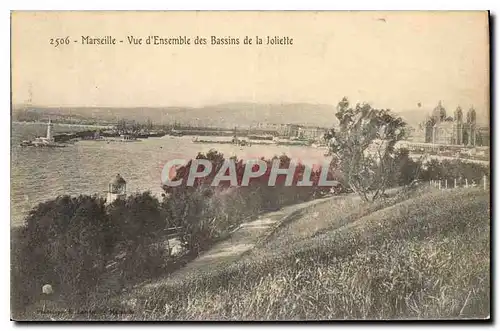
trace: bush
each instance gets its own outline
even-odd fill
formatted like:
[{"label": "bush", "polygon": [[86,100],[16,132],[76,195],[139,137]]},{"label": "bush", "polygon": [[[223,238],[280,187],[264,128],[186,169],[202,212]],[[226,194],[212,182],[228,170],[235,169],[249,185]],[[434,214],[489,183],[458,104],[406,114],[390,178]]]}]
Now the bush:
[{"label": "bush", "polygon": [[111,250],[107,242],[109,220],[106,214],[103,200],[95,197],[85,196],[73,197],[63,196],[41,204],[31,211],[24,226],[13,231],[13,248],[12,252],[13,262],[12,276],[15,301],[24,306],[32,303],[39,299],[41,294],[41,287],[45,284],[51,284],[56,292],[56,298],[69,302],[80,299],[97,283],[97,276],[103,271]]},{"label": "bush", "polygon": [[[185,247],[195,255],[207,248],[215,241],[226,235],[230,229],[247,219],[255,216],[264,211],[275,210],[285,205],[306,201],[329,191],[329,187],[318,187],[321,169],[315,169],[311,171],[311,179],[313,186],[298,187],[296,183],[304,177],[305,167],[302,163],[296,166],[291,186],[285,186],[286,175],[278,175],[275,186],[268,186],[273,161],[278,160],[280,168],[286,168],[290,166],[291,159],[285,155],[266,160],[262,158],[267,164],[267,170],[263,175],[250,179],[248,186],[241,186],[243,175],[247,166],[253,166],[253,171],[257,170],[258,165],[248,165],[241,159],[233,158],[238,186],[231,186],[229,181],[221,181],[219,186],[215,187],[210,185],[226,160],[223,154],[211,149],[206,155],[201,153],[195,158],[209,160],[212,164],[212,169],[209,175],[204,178],[196,179],[193,186],[187,186],[189,170],[194,160],[177,169],[173,181],[181,180],[181,185],[176,187],[164,186],[166,197],[163,203],[163,207],[172,226],[182,227],[181,237]],[[331,172],[326,177],[330,180],[334,178]],[[200,164],[198,171],[203,170]]]},{"label": "bush", "polygon": [[423,169],[420,175],[420,179],[425,181],[434,180],[446,180],[453,181],[454,179],[461,180],[467,179],[470,182],[474,181],[478,183],[482,180],[484,175],[489,176],[490,170],[489,166],[470,162],[464,162],[460,160],[444,160],[440,161],[433,159],[422,166]]},{"label": "bush", "polygon": [[118,262],[118,267],[122,274],[122,281],[127,282],[131,281],[140,277],[147,277],[157,273],[161,270],[162,262],[167,254],[166,250],[166,246],[162,244],[164,240],[165,228],[167,227],[166,216],[159,201],[148,192],[128,196],[126,200],[116,200],[109,206],[107,211],[113,228],[112,238],[108,238],[113,245],[113,259],[117,256],[123,256]]},{"label": "bush", "polygon": [[[40,204],[32,210],[26,220],[25,225],[12,230],[12,308],[15,315],[21,314],[25,308],[42,298],[41,287],[45,284],[51,284],[55,291],[52,300],[63,303],[65,307],[81,304],[109,274],[106,267],[110,262],[116,262],[122,284],[135,279],[139,276],[148,277],[158,273],[165,255],[163,247],[157,244],[158,239],[162,237],[165,226],[165,216],[157,199],[146,193],[129,196],[125,201],[118,200],[106,208],[104,200],[96,197],[82,195],[78,197],[63,196]],[[117,262],[116,255],[122,255]]]},{"label": "bush", "polygon": [[396,167],[391,182],[391,186],[404,186],[410,184],[415,180],[420,180],[426,182],[433,180],[448,180],[449,183],[453,183],[456,178],[457,184],[461,186],[465,183],[466,178],[470,184],[473,181],[480,183],[485,175],[489,177],[490,170],[489,166],[470,162],[464,162],[460,160],[442,160],[432,159],[426,162],[419,160],[416,161],[411,158],[407,149],[400,149],[397,153],[395,159]]}]

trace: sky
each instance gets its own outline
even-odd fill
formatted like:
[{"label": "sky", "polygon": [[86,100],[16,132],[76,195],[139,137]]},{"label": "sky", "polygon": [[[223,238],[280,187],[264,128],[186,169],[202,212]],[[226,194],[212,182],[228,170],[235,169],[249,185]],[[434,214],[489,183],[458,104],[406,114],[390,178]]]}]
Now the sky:
[{"label": "sky", "polygon": [[[468,109],[473,104],[480,114],[489,112],[489,46],[488,17],[486,12],[13,12],[12,17],[12,100],[14,104],[27,103],[31,91],[32,104],[44,106],[110,106],[114,107],[167,106],[201,106],[231,102],[336,104],[344,95],[353,101],[368,102],[376,106],[402,111],[412,110],[433,108],[441,99],[445,107],[453,109],[458,105]],[[150,35],[165,37],[187,36],[193,40],[195,36],[240,37],[240,45],[179,46],[175,45],[127,45],[127,35],[145,38]],[[271,36],[287,36],[293,39],[293,45],[242,45],[245,35],[253,38]],[[114,45],[81,45],[82,36],[101,37],[109,35],[125,42]],[[78,42],[56,47],[50,44],[50,38],[67,37]]]}]

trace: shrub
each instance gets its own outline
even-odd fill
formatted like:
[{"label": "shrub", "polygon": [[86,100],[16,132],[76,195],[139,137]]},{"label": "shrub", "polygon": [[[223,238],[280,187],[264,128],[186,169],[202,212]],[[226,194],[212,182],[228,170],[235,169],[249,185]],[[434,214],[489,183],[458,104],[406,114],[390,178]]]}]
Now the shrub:
[{"label": "shrub", "polygon": [[116,200],[109,206],[107,211],[109,215],[111,225],[113,229],[112,236],[109,240],[113,245],[113,259],[118,255],[124,256],[119,261],[118,267],[121,271],[124,282],[131,281],[139,277],[147,277],[159,272],[161,269],[163,260],[167,254],[165,245],[160,245],[164,241],[165,229],[168,224],[166,220],[166,214],[157,198],[153,197],[149,192],[142,193],[131,195],[125,200]]},{"label": "shrub", "polygon": [[[280,168],[286,168],[290,166],[291,159],[285,155],[268,159],[261,158],[267,165],[267,170],[263,175],[250,179],[248,186],[241,186],[243,175],[247,166],[253,166],[252,171],[257,171],[257,165],[248,165],[241,159],[232,158],[235,163],[235,169],[238,186],[231,186],[229,181],[221,181],[217,187],[211,186],[214,178],[221,168],[226,160],[223,154],[211,149],[207,154],[199,153],[196,158],[209,160],[212,164],[212,170],[208,176],[196,179],[193,186],[188,185],[189,170],[194,160],[177,169],[173,181],[181,180],[181,185],[174,187],[164,186],[166,197],[163,204],[170,225],[182,228],[181,237],[185,247],[195,255],[208,247],[215,241],[224,236],[232,228],[248,218],[253,217],[266,210],[275,210],[285,205],[309,200],[320,194],[326,193],[331,188],[318,186],[321,169],[312,169],[311,174],[312,186],[297,187],[297,182],[302,179],[305,173],[305,166],[301,164],[296,165],[291,186],[285,186],[286,175],[278,175],[274,186],[268,186],[273,161],[278,160]],[[331,180],[335,176],[330,172],[327,178]],[[203,170],[200,165],[198,171]]]},{"label": "shrub", "polygon": [[158,273],[164,259],[164,249],[156,242],[162,237],[165,226],[165,216],[158,201],[147,192],[128,197],[126,201],[118,200],[107,208],[104,200],[97,197],[81,195],[77,197],[63,196],[40,204],[31,211],[26,220],[25,225],[12,231],[12,306],[14,315],[22,314],[23,309],[42,298],[41,289],[44,284],[50,284],[56,290],[52,299],[63,303],[65,307],[82,304],[108,274],[106,267],[110,262],[115,262],[118,254],[122,256],[117,266],[123,282],[134,280],[139,276],[147,277]]},{"label": "shrub", "polygon": [[386,109],[376,109],[367,104],[356,104],[353,108],[345,97],[338,103],[336,116],[339,121],[339,130],[332,129],[325,135],[325,139],[329,141],[329,151],[334,158],[343,173],[350,188],[357,193],[366,201],[372,201],[383,195],[385,190],[389,187],[395,164],[395,144],[406,136],[405,130],[406,124],[402,118],[396,116]]},{"label": "shrub", "polygon": [[[109,220],[106,214],[103,200],[95,197],[85,196],[73,197],[63,196],[41,204],[32,210],[26,220],[26,224],[18,230],[14,230],[12,255],[14,291],[15,301],[24,305],[35,302],[40,297],[41,287],[45,284],[51,284],[55,289],[57,298],[69,302],[83,297],[97,282],[97,277],[103,270],[110,253],[110,247],[106,242]],[[64,292],[64,296],[59,295]]]}]

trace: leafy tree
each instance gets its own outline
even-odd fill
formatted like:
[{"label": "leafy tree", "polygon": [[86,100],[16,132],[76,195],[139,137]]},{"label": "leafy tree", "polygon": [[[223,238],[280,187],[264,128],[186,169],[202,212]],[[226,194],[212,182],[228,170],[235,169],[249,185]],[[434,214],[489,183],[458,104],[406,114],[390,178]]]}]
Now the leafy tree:
[{"label": "leafy tree", "polygon": [[109,218],[115,229],[115,242],[129,242],[138,243],[139,241],[146,242],[154,241],[158,236],[160,231],[164,230],[166,226],[165,215],[161,209],[160,203],[156,197],[152,196],[150,192],[145,192],[128,196],[126,200],[117,199],[108,208]]},{"label": "leafy tree", "polygon": [[381,196],[389,185],[391,176],[395,165],[395,143],[405,138],[405,122],[399,117],[395,117],[388,109],[376,109],[365,103],[352,107],[345,96],[338,104],[336,115],[341,125],[338,130],[331,129],[325,136],[329,141],[329,149],[334,158],[333,162],[342,172],[352,190],[357,193],[366,201],[372,201]]},{"label": "leafy tree", "polygon": [[77,197],[62,196],[50,201],[40,204],[30,212],[23,227],[17,232],[15,245],[16,249],[12,251],[13,259],[18,266],[13,271],[17,297],[24,297],[24,302],[28,303],[36,299],[42,285],[48,283],[54,286],[58,293],[65,293],[65,299],[69,300],[84,295],[90,291],[97,282],[97,277],[104,270],[105,262],[110,256],[111,249],[107,240],[110,232],[109,221],[105,211],[104,200],[94,197],[81,195]]},{"label": "leafy tree", "polygon": [[452,184],[456,179],[458,185],[463,185],[466,179],[470,182],[474,181],[478,183],[482,181],[485,174],[488,178],[490,171],[489,166],[474,163],[464,162],[460,160],[444,160],[440,161],[436,159],[432,159],[422,164],[423,170],[419,173],[419,178],[424,181],[435,180],[447,180]]},{"label": "leafy tree", "polygon": [[12,284],[13,308],[18,312],[40,299],[40,289],[45,284],[52,284],[58,299],[68,304],[81,304],[109,275],[106,266],[115,261],[118,254],[122,256],[117,266],[123,281],[135,279],[139,276],[149,276],[162,269],[164,262],[164,246],[159,239],[164,235],[163,231],[166,225],[165,215],[158,200],[146,192],[141,194],[132,195],[125,200],[118,200],[109,206],[105,206],[105,201],[99,197],[81,195],[77,197],[63,196],[40,204],[31,211],[22,227],[12,232]]},{"label": "leafy tree", "polygon": [[414,161],[410,156],[409,149],[403,148],[396,151],[395,156],[395,163],[394,161],[395,169],[394,175],[392,178],[391,185],[405,186],[411,184],[414,180],[418,179],[421,172],[422,163],[421,160]]},{"label": "leafy tree", "polygon": [[165,257],[166,253],[161,243],[165,234],[164,230],[167,226],[166,215],[161,206],[160,202],[149,192],[145,192],[129,196],[126,200],[116,200],[108,207],[108,211],[111,224],[114,229],[111,240],[114,244],[114,248],[113,255],[123,255],[119,267],[125,280],[130,280],[139,276],[146,276],[160,270],[162,266],[162,262]]}]

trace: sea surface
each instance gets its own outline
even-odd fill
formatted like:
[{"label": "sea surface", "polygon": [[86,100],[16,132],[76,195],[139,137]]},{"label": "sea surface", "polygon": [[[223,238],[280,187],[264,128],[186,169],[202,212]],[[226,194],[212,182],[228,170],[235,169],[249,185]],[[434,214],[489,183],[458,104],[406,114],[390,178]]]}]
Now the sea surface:
[{"label": "sea surface", "polygon": [[[29,140],[46,134],[46,125],[31,123],[13,123],[11,139],[11,226],[21,225],[29,211],[39,203],[61,195],[100,194],[104,196],[110,182],[118,172],[127,180],[127,193],[149,191],[158,196],[162,193],[161,184],[161,173],[166,162],[173,159],[183,159],[188,160],[195,157],[200,152],[206,153],[211,149],[216,149],[228,157],[233,155],[245,159],[267,157],[285,154],[293,158],[322,161],[324,150],[298,146],[255,145],[242,147],[226,144],[208,144],[192,143],[194,136],[150,138],[134,142],[79,141],[62,148],[47,148],[19,147],[21,140]],[[59,125],[54,125],[53,131],[56,133],[83,130],[82,128]],[[202,139],[228,139],[226,138],[200,137]]]}]

